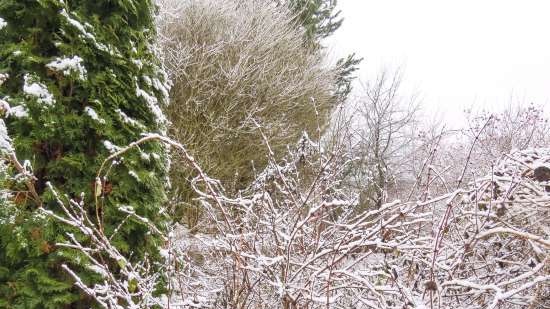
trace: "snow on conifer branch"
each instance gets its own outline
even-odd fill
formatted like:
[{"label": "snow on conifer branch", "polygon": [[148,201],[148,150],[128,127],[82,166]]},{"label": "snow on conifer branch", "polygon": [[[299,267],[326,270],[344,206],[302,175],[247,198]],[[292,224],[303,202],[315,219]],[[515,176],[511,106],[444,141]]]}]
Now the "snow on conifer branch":
[{"label": "snow on conifer branch", "polygon": [[55,71],[61,72],[65,75],[76,74],[77,77],[82,80],[86,78],[86,73],[87,75],[86,69],[82,63],[83,59],[78,56],[71,57],[57,58],[53,61],[47,64],[46,67]]}]

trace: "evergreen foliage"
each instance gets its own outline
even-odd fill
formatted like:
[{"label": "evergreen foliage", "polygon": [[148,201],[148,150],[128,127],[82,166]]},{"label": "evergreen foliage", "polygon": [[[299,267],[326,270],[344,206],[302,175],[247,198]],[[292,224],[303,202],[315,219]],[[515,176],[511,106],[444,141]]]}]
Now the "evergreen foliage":
[{"label": "evergreen foliage", "polygon": [[0,97],[11,105],[3,115],[18,158],[27,162],[35,177],[34,184],[40,200],[34,199],[18,181],[4,181],[2,187],[13,193],[2,197],[0,209],[0,308],[90,308],[90,301],[72,284],[72,280],[60,267],[61,263],[70,264],[85,281],[93,283],[99,275],[88,269],[84,257],[74,251],[56,247],[72,229],[54,222],[40,211],[41,207],[58,212],[57,203],[47,186],[48,182],[65,197],[84,203],[95,219],[96,209],[102,219],[105,233],[123,253],[137,260],[147,256],[158,258],[159,239],[148,233],[147,227],[121,213],[119,207],[131,207],[140,215],[159,225],[166,221],[160,210],[165,197],[166,153],[161,143],[150,143],[128,153],[109,168],[109,172],[98,187],[95,180],[99,166],[111,153],[137,139],[145,132],[163,132],[166,124],[159,107],[167,96],[164,76],[151,49],[154,32],[152,15],[153,5],[150,0],[38,0],[1,0],[0,15],[5,24],[0,25],[0,72],[6,81],[0,86]]},{"label": "evergreen foliage", "polygon": [[[294,14],[294,22],[304,30],[304,42],[314,50],[322,48],[321,41],[330,36],[341,27],[344,20],[339,17],[340,12],[337,8],[337,0],[276,0],[279,5],[286,4]],[[339,59],[336,65],[336,95],[342,102],[346,100],[351,91],[351,83],[355,77],[353,73],[358,70],[358,67],[363,59],[356,57],[355,53],[343,58]]]},{"label": "evergreen foliage", "polygon": [[331,35],[342,25],[343,19],[339,17],[340,11],[336,10],[337,0],[288,0],[288,6],[295,14],[295,22],[300,25],[302,25],[305,31],[304,35],[307,42],[314,45],[320,44],[320,40]]}]

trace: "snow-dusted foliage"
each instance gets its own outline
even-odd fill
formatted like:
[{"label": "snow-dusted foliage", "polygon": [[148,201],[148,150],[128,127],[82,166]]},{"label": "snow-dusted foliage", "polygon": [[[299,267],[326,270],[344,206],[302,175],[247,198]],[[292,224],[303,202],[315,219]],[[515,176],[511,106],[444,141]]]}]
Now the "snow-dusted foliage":
[{"label": "snow-dusted foliage", "polygon": [[[93,295],[80,291],[62,265],[67,265],[72,274],[91,286],[97,285],[97,303],[107,303],[108,289],[119,288],[112,281],[103,283],[93,259],[106,262],[117,283],[132,282],[126,267],[118,264],[109,250],[116,248],[119,254],[133,263],[149,260],[151,269],[157,267],[160,256],[158,250],[164,239],[150,231],[133,215],[128,218],[125,205],[161,228],[167,217],[162,211],[166,196],[167,153],[161,143],[147,143],[109,164],[108,171],[95,183],[96,173],[105,159],[122,150],[146,132],[163,132],[167,129],[159,105],[167,103],[167,80],[152,47],[156,35],[154,27],[154,3],[150,0],[114,1],[73,1],[57,0],[35,1],[1,0],[0,15],[8,24],[0,33],[0,116],[12,142],[12,151],[3,153],[1,160],[9,163],[7,180],[0,178],[0,189],[10,193],[10,198],[0,208],[0,279],[0,308],[97,308]],[[97,224],[108,244],[99,244],[83,228],[61,224],[45,213],[70,218],[62,208],[47,185],[48,181],[71,212],[88,211],[93,224]],[[126,298],[119,298],[108,305],[123,307],[132,305]],[[0,132],[0,147],[9,150],[5,132]],[[140,125],[134,125],[122,116],[122,112]],[[147,161],[142,159],[143,151],[152,157]],[[150,307],[140,303],[133,308]]]},{"label": "snow-dusted foliage", "polygon": [[[83,295],[92,300],[101,308],[115,309],[128,308],[154,308],[163,307],[164,301],[159,295],[159,290],[165,277],[162,273],[163,265],[148,254],[137,260],[131,260],[137,248],[132,248],[132,254],[125,253],[116,239],[130,223],[144,226],[148,234],[154,234],[162,240],[166,240],[159,228],[155,225],[154,218],[148,218],[139,214],[139,210],[131,206],[119,205],[118,210],[124,217],[111,233],[105,233],[105,222],[98,209],[101,196],[112,190],[106,182],[108,171],[112,169],[112,160],[117,159],[143,144],[162,138],[156,135],[144,137],[140,140],[125,147],[119,147],[117,151],[106,159],[99,169],[97,178],[95,182],[93,199],[96,203],[86,203],[87,198],[84,193],[74,199],[62,194],[51,182],[46,183],[48,193],[56,202],[55,209],[40,204],[35,213],[26,219],[32,220],[36,219],[42,223],[51,220],[67,229],[56,239],[56,243],[47,244],[48,248],[55,248],[79,256],[82,264],[78,265],[69,261],[60,265],[60,269],[70,277],[67,286],[74,285],[82,290]],[[28,190],[23,197],[39,202],[40,198],[35,189],[35,179],[29,162],[21,163],[16,157],[3,122],[0,119],[0,143],[2,158],[0,169],[0,181],[20,182],[26,185]],[[8,222],[0,221],[3,226],[15,223],[21,210],[17,207],[21,192],[13,191],[3,186],[0,191],[0,198],[3,207],[0,211],[0,220],[8,220]],[[82,268],[99,276],[94,283],[90,283],[89,276],[83,273]],[[26,241],[18,227],[19,238],[22,242]],[[4,173],[13,168],[17,173]],[[31,244],[21,243],[23,247]],[[18,214],[9,214],[10,211]],[[95,212],[89,211],[95,208]]]},{"label": "snow-dusted foliage", "polygon": [[444,213],[439,215],[439,223],[436,230],[433,255],[427,276],[435,289],[430,297],[430,301],[451,308],[543,308],[550,305],[550,261],[548,257],[550,250],[550,170],[547,166],[550,161],[550,149],[544,148],[516,152],[504,155],[496,164],[492,174],[471,183],[469,189],[457,191],[456,197],[448,202]]},{"label": "snow-dusted foliage", "polygon": [[159,126],[164,127],[167,121],[165,116],[160,107],[157,97],[140,88],[136,82],[136,95],[143,98],[148,108],[153,115],[155,120]]},{"label": "snow-dusted foliage", "polygon": [[84,110],[87,115],[92,119],[102,124],[106,123],[105,122],[105,120],[100,118],[96,112],[92,107],[86,107]]},{"label": "snow-dusted foliage", "polygon": [[[296,128],[308,127],[311,135],[323,139],[324,121],[334,106],[334,73],[322,67],[322,54],[304,52],[302,33],[293,27],[278,27],[293,18],[262,1],[223,0],[163,1],[172,4],[177,14],[159,23],[163,35],[179,34],[181,40],[160,39],[167,49],[162,56],[176,82],[173,120],[182,120],[182,139],[189,149],[163,135],[169,123],[160,109],[166,106],[169,85],[152,51],[151,1],[101,1],[92,5],[85,1],[7,1],[0,5],[0,30],[0,189],[0,308],[160,308],[177,309],[200,308],[365,309],[529,309],[550,308],[550,149],[548,145],[548,125],[537,108],[497,117],[486,115],[472,122],[464,151],[435,158],[442,147],[441,136],[424,145],[408,182],[395,182],[401,200],[392,201],[385,183],[375,195],[378,202],[361,207],[361,192],[347,181],[353,168],[362,168],[352,146],[315,142]],[[176,185],[191,192],[178,201],[199,207],[205,218],[192,227],[169,222],[165,192],[169,157],[167,149],[185,174]],[[395,141],[395,122],[390,116],[388,137],[364,147],[365,155],[379,157],[372,148]],[[232,158],[244,159],[238,175]],[[378,172],[386,173],[388,165],[377,163]],[[402,160],[391,168],[403,169]],[[209,173],[220,175],[221,181],[210,177]]]}]

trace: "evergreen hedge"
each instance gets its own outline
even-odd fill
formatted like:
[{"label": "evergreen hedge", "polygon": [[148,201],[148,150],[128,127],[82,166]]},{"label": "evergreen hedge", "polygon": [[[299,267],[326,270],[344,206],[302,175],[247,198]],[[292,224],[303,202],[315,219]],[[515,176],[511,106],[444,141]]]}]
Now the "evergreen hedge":
[{"label": "evergreen hedge", "polygon": [[[36,178],[34,184],[41,200],[33,199],[17,181],[2,181],[3,188],[13,193],[0,199],[0,308],[90,308],[92,302],[73,285],[72,279],[60,268],[61,263],[68,263],[88,284],[99,280],[98,275],[86,268],[86,260],[75,251],[57,247],[56,243],[65,241],[66,233],[75,231],[43,215],[38,209],[42,207],[59,212],[59,206],[47,188],[47,181],[65,197],[80,201],[82,192],[90,214],[95,214],[94,194],[95,174],[105,158],[120,147],[138,139],[144,132],[163,132],[166,124],[160,108],[167,96],[164,75],[151,48],[154,36],[152,0],[1,0],[0,5],[0,67],[0,74],[6,79],[0,87],[0,98],[9,103],[10,107],[3,116],[18,159],[27,162]],[[165,199],[166,151],[160,143],[150,143],[127,153],[113,166],[103,183],[99,205],[106,236],[110,236],[126,216],[118,208],[128,206],[161,227],[166,220],[161,211]],[[158,258],[159,238],[149,233],[146,226],[131,219],[124,222],[112,240],[121,251],[137,261],[145,256]]]}]

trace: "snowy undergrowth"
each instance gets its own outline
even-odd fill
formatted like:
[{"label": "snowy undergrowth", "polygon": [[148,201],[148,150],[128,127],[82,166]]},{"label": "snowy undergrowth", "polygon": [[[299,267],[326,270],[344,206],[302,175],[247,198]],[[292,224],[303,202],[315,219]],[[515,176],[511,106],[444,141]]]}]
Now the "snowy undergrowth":
[{"label": "snowy undergrowth", "polygon": [[[160,272],[153,271],[146,259],[138,264],[129,262],[110,241],[93,219],[88,218],[82,202],[58,200],[64,216],[44,210],[45,214],[76,228],[89,237],[90,243],[85,245],[67,234],[69,242],[56,245],[84,252],[102,252],[115,263],[106,264],[89,254],[89,268],[104,276],[104,283],[89,287],[67,266],[63,266],[84,292],[93,297],[105,308],[141,308],[156,305],[167,308],[445,308],[543,308],[548,305],[550,274],[550,215],[550,149],[535,149],[512,153],[496,163],[493,173],[465,187],[424,201],[394,202],[359,213],[354,211],[358,199],[344,189],[339,181],[343,166],[349,162],[344,154],[319,153],[314,143],[301,143],[281,162],[271,162],[250,189],[234,197],[225,195],[219,182],[208,177],[183,146],[159,135],[147,135],[127,147],[119,147],[110,159],[114,159],[141,144],[153,140],[163,141],[181,153],[196,175],[191,184],[200,197],[198,201],[207,213],[206,228],[197,233],[180,226],[172,226],[160,253],[166,258]],[[130,219],[139,221],[154,233],[160,233],[147,218],[138,216],[131,208],[120,208]],[[157,285],[163,277],[168,278],[168,293],[154,297]],[[118,265],[116,269],[106,265]]]},{"label": "snowy undergrowth", "polygon": [[396,201],[362,213],[354,213],[355,199],[351,196],[346,197],[337,182],[338,164],[331,165],[329,158],[318,157],[309,162],[314,169],[313,183],[305,181],[304,166],[313,157],[293,156],[282,165],[272,163],[260,177],[246,197],[232,198],[223,195],[221,190],[214,193],[199,190],[201,178],[195,179],[195,187],[201,194],[201,205],[208,210],[210,232],[195,234],[184,228],[177,229],[171,241],[172,308],[211,307],[300,308],[537,308],[548,306],[550,274],[550,230],[550,178],[540,178],[540,168],[550,163],[550,149],[535,149],[507,155],[497,162],[494,173],[465,187],[425,201],[402,202]]}]

